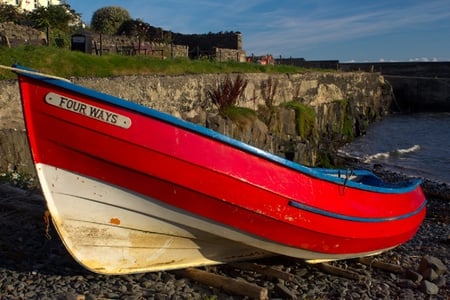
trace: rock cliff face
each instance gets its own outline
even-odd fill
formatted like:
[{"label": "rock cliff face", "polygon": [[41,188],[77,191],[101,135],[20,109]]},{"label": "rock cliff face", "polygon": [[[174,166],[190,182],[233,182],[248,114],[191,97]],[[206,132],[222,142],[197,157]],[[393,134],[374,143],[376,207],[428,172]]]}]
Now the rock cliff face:
[{"label": "rock cliff face", "polygon": [[[218,115],[218,109],[208,97],[208,92],[217,88],[217,84],[229,76],[233,79],[237,75],[211,74],[174,76],[129,76],[110,78],[77,78],[73,80],[77,84],[129,100],[202,125],[278,155],[309,165],[327,165],[336,148],[364,132],[370,123],[386,115],[393,98],[392,89],[382,76],[372,73],[331,73],[310,72],[295,74],[243,74],[248,83],[243,95],[237,102],[237,106],[252,109],[254,113],[231,118]],[[24,127],[21,111],[18,88],[16,81],[2,81],[0,85],[0,132],[0,152],[0,170],[22,169],[26,171],[30,170],[26,157],[12,157],[5,153],[16,153],[15,148],[19,144],[26,144],[23,132]],[[16,140],[11,140],[12,128],[18,132]]]}]

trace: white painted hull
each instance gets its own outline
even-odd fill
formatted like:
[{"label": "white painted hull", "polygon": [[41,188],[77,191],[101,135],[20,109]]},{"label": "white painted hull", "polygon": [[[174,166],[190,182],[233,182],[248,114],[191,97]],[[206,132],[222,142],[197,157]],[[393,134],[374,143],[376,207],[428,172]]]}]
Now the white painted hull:
[{"label": "white painted hull", "polygon": [[[166,205],[162,202],[61,169],[43,164],[37,164],[36,168],[53,222],[68,251],[82,265],[93,272],[105,274],[122,274],[157,271],[224,263],[273,255],[271,251],[299,258],[327,260],[350,258],[356,255],[328,255],[292,248],[262,240],[232,229]],[[370,255],[377,253],[366,253]]]},{"label": "white painted hull", "polygon": [[266,256],[267,253],[221,237],[221,231],[213,234],[182,225],[190,222],[197,223],[197,219],[181,211],[177,211],[158,202],[103,183],[43,164],[37,164],[37,170],[54,225],[71,255],[84,266],[94,272],[108,274],[123,274],[164,270],[215,264],[244,259]]}]

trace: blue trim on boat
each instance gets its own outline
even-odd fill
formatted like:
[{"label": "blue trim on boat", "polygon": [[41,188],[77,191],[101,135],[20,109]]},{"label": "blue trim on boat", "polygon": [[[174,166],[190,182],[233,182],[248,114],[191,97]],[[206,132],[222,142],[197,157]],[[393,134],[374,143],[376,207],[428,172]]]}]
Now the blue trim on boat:
[{"label": "blue trim on boat", "polygon": [[420,207],[413,211],[409,213],[397,216],[389,217],[374,218],[368,217],[357,217],[339,214],[329,211],[317,208],[300,203],[292,200],[287,203],[293,207],[316,214],[336,219],[341,219],[341,220],[357,222],[366,223],[377,223],[395,221],[405,219],[413,216],[419,213],[426,207],[427,201],[424,201]]},{"label": "blue trim on boat", "polygon": [[[414,179],[400,185],[372,185],[359,182],[354,182],[344,176],[343,177],[335,176],[340,172],[345,175],[346,170],[323,169],[307,167],[242,142],[207,128],[175,117],[148,107],[90,89],[68,82],[44,76],[46,74],[38,75],[19,72],[21,76],[25,76],[37,80],[83,95],[103,101],[113,105],[137,112],[176,126],[189,130],[230,145],[234,147],[295,170],[316,178],[348,187],[380,193],[389,193],[400,194],[412,191],[423,182],[419,179]],[[371,172],[366,170],[353,170],[374,178],[379,178]],[[31,71],[32,69],[18,65],[13,65],[14,68]]]}]

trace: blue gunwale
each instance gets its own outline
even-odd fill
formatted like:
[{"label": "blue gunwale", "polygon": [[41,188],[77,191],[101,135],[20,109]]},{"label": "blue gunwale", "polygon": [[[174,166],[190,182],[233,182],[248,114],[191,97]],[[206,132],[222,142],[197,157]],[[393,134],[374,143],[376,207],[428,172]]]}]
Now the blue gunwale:
[{"label": "blue gunwale", "polygon": [[[229,145],[249,153],[277,163],[289,168],[319,179],[348,187],[380,193],[402,194],[412,191],[423,182],[419,179],[413,179],[401,185],[395,185],[382,186],[365,184],[348,180],[343,177],[335,176],[339,172],[345,174],[346,170],[314,168],[305,166],[278,156],[207,128],[175,117],[169,114],[123,99],[77,85],[70,82],[59,79],[48,77],[44,74],[33,74],[22,72],[19,70],[30,71],[35,71],[29,68],[19,65],[13,65],[14,68],[19,69],[18,73],[22,76],[25,76],[82,95],[92,98],[154,118],[170,124],[202,135]],[[354,170],[354,175],[370,176],[378,178],[375,174],[367,170]]]}]

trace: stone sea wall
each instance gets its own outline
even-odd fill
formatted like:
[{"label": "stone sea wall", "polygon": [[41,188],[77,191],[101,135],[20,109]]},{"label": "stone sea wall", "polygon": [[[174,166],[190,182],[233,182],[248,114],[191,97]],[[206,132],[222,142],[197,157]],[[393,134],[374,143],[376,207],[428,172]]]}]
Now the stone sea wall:
[{"label": "stone sea wall", "polygon": [[363,63],[340,63],[338,68],[342,71],[348,71],[352,72],[357,71],[377,72],[383,75],[393,88],[396,100],[391,108],[392,111],[409,112],[450,112],[450,62],[397,62]]},{"label": "stone sea wall", "polygon": [[383,75],[386,79],[393,87],[396,100],[391,110],[405,113],[424,112],[450,112],[450,78],[444,78],[438,77],[434,78],[426,77],[396,76],[394,75]]},{"label": "stone sea wall", "polygon": [[[74,83],[138,103],[213,129],[278,155],[309,165],[321,165],[328,161],[332,152],[339,146],[364,132],[370,123],[386,115],[393,99],[391,86],[379,74],[358,72],[346,73],[333,72],[329,73],[310,72],[294,74],[241,74],[248,82],[244,94],[238,101],[237,106],[250,108],[256,113],[232,120],[218,114],[218,110],[209,97],[208,92],[213,90],[229,75],[233,80],[238,74],[210,74],[167,76],[150,75],[146,76],[126,76],[107,78],[74,78]],[[0,81],[0,171],[17,170],[30,171],[29,153],[25,153],[26,140],[17,83],[15,80]],[[301,107],[310,107],[308,115],[291,105],[285,106],[286,102],[296,103]]]}]

